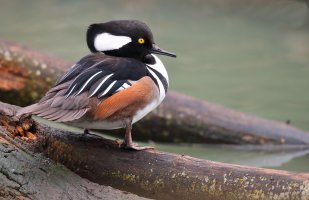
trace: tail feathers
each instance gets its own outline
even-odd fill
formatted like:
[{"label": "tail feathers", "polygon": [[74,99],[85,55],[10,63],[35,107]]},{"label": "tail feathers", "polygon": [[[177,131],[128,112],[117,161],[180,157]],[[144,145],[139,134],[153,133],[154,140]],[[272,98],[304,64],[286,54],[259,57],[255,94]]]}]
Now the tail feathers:
[{"label": "tail feathers", "polygon": [[59,122],[66,122],[75,120],[80,118],[90,109],[88,108],[84,108],[73,110],[68,110],[56,108],[53,108],[44,104],[34,104],[29,106],[22,108],[17,112],[16,116],[20,117],[33,114],[46,119]]}]

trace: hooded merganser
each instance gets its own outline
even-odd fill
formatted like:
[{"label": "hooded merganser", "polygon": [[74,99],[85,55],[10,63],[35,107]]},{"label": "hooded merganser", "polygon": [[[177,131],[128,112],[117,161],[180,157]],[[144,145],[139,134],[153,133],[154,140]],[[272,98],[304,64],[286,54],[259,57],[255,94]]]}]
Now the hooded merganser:
[{"label": "hooded merganser", "polygon": [[38,103],[29,106],[21,109],[18,113],[19,116],[25,114],[34,114],[49,120],[66,123],[77,127],[84,128],[86,134],[89,129],[109,129],[126,128],[125,137],[121,147],[128,149],[140,150],[152,148],[153,147],[139,147],[132,142],[131,132],[132,124],[138,121],[155,108],[161,103],[165,96],[168,88],[168,74],[162,62],[155,54],[177,57],[174,53],[167,52],[161,49],[154,43],[154,39],[151,31],[145,23],[135,20],[117,20],[104,23],[93,24],[89,26],[87,33],[87,44],[92,53],[84,57],[70,68],[55,84]]}]

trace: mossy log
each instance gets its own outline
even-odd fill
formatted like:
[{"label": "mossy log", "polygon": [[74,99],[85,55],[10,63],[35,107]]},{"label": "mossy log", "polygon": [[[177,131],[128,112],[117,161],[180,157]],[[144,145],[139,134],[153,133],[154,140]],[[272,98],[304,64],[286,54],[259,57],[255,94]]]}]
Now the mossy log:
[{"label": "mossy log", "polygon": [[[103,185],[108,185],[118,189],[134,193],[141,196],[157,199],[207,199],[218,200],[227,199],[231,200],[250,199],[264,200],[269,199],[309,200],[309,174],[267,169],[221,163],[198,159],[183,155],[179,155],[161,152],[155,150],[139,151],[132,151],[120,149],[117,141],[113,141],[89,134],[77,134],[49,127],[34,121],[29,118],[19,119],[14,116],[18,107],[0,103],[0,137],[13,142],[16,148],[21,147],[18,137],[11,138],[10,133],[15,133],[16,128],[19,124],[38,138],[23,145],[24,151],[35,151],[55,161],[63,164],[74,172],[91,181]],[[22,182],[15,184],[16,180],[24,180],[23,172],[14,173],[11,169],[14,178],[12,186],[6,186],[5,191],[16,188],[21,193],[20,188],[24,187]],[[35,173],[52,176],[53,169],[44,165],[42,171],[36,168],[37,163],[31,161],[31,166],[35,165]],[[25,171],[30,171],[29,164],[16,166],[12,169],[19,168]],[[31,190],[39,193],[44,184],[36,184]],[[68,180],[62,171],[58,176],[62,177],[64,182]],[[11,165],[5,158],[1,165]],[[33,179],[27,179],[26,184],[31,185]],[[69,180],[79,186],[76,179]],[[58,188],[63,184],[60,178],[59,183]],[[82,189],[78,194],[86,190]],[[2,145],[4,140],[0,140]]]},{"label": "mossy log", "polygon": [[[138,123],[133,127],[134,139],[141,140],[149,140],[165,142],[182,142],[205,143],[252,144],[309,144],[309,133],[295,128],[289,124],[263,119],[232,110],[206,101],[199,100],[174,92],[169,92],[166,98],[158,108]],[[58,76],[64,72],[72,63],[53,57],[45,55],[16,43],[8,42],[0,39],[0,100],[12,104],[24,106],[38,101],[51,86]],[[114,131],[110,134],[122,134],[122,132]]]}]

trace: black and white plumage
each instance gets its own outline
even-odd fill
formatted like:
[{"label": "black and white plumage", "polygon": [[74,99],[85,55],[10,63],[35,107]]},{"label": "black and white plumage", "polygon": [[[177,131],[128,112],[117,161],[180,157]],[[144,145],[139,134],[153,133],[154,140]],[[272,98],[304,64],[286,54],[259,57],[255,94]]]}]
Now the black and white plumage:
[{"label": "black and white plumage", "polygon": [[175,57],[175,55],[158,48],[154,43],[152,34],[149,28],[144,23],[134,20],[120,20],[99,24],[94,24],[90,26],[87,32],[87,42],[89,49],[94,53],[84,57],[70,68],[56,83],[37,104],[32,105],[22,109],[18,114],[35,114],[46,119],[70,124],[79,127],[87,129],[112,129],[126,127],[125,147],[138,150],[145,149],[133,145],[131,137],[131,125],[143,117],[161,103],[165,96],[168,88],[168,77],[167,72],[161,60],[153,53]]},{"label": "black and white plumage", "polygon": [[[134,59],[128,58],[120,58],[105,55],[101,54],[92,54],[83,58],[72,67],[58,82],[56,86],[60,84],[70,80],[74,77],[74,81],[70,85],[68,89],[65,94],[67,97],[72,95],[76,96],[86,91],[89,91],[89,97],[95,96],[99,98],[106,97],[111,95],[120,89],[124,89],[131,85],[130,81],[136,81],[143,77],[148,75],[147,69],[145,64],[138,61]],[[87,70],[80,70],[80,68],[84,68]]]}]

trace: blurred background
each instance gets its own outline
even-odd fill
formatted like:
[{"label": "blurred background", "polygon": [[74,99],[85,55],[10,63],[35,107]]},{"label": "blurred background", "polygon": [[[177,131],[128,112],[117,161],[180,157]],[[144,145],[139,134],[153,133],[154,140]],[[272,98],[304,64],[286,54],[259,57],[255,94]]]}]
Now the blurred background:
[{"label": "blurred background", "polygon": [[[282,121],[290,121],[296,127],[309,131],[309,13],[308,9],[309,1],[285,0],[172,0],[140,0],[126,1],[122,0],[104,1],[95,0],[91,1],[67,0],[44,1],[0,0],[0,38],[20,42],[47,54],[52,54],[68,60],[75,61],[89,53],[85,40],[85,32],[89,24],[97,22],[103,22],[115,19],[138,19],[147,23],[153,31],[157,44],[164,49],[177,53],[177,59],[161,57],[169,73],[171,89],[202,99],[217,103],[233,109],[266,118]],[[293,152],[289,154],[280,150],[273,152],[245,151],[238,149],[226,150],[222,147],[180,146],[158,146],[159,149],[168,151],[193,155],[198,157],[228,162],[303,171],[308,171],[309,160],[308,152]],[[273,161],[280,157],[278,162]]]}]

